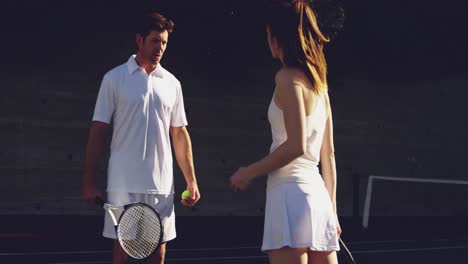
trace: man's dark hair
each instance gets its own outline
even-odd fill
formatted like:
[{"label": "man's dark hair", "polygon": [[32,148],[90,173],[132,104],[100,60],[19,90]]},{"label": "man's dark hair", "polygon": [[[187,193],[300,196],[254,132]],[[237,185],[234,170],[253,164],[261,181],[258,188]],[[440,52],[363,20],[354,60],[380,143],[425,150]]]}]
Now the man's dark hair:
[{"label": "man's dark hair", "polygon": [[148,13],[144,15],[140,18],[136,24],[136,28],[135,29],[136,33],[140,34],[144,40],[150,33],[150,31],[155,31],[162,32],[166,30],[170,33],[172,33],[174,26],[173,21],[156,12]]}]

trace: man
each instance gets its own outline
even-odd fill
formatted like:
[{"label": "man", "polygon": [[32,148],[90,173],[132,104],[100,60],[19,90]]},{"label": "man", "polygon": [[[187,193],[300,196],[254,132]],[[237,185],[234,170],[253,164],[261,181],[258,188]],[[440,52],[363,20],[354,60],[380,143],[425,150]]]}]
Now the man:
[{"label": "man", "polygon": [[[190,137],[185,127],[187,123],[180,83],[174,76],[161,66],[160,61],[166,49],[169,35],[173,29],[173,22],[158,13],[153,13],[143,17],[137,26],[136,41],[138,48],[136,55],[132,55],[127,62],[106,73],[103,79],[98,96],[86,150],[85,168],[82,195],[85,200],[92,205],[101,194],[95,187],[95,176],[97,163],[102,154],[112,125],[112,137],[108,169],[107,192],[108,203],[119,206],[135,202],[143,202],[151,205],[161,214],[164,230],[163,243],[159,251],[151,257],[150,263],[164,263],[166,242],[176,237],[173,197],[174,191],[170,133],[176,159],[187,183],[187,188],[192,194],[190,198],[180,201],[186,206],[193,206],[200,198],[194,170]],[[113,263],[126,263],[127,256],[115,239]],[[105,237],[116,239],[114,228],[110,217],[106,214],[103,233]]]}]

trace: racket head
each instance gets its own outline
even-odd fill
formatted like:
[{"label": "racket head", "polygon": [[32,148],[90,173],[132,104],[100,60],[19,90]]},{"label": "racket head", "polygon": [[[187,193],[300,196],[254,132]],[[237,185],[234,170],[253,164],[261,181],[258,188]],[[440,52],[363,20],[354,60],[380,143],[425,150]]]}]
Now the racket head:
[{"label": "racket head", "polygon": [[161,219],[159,214],[155,209],[144,203],[134,203],[125,206],[123,211],[119,218],[116,230],[118,241],[123,250],[132,258],[139,260],[144,260],[149,258],[161,245],[163,236],[163,228]]}]

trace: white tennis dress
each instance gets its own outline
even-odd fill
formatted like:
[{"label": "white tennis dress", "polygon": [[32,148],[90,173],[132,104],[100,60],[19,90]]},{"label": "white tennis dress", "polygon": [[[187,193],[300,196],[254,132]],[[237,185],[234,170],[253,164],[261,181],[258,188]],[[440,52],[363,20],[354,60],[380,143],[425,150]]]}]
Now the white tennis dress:
[{"label": "white tennis dress", "polygon": [[[277,249],[284,247],[301,248],[309,248],[315,251],[335,251],[339,250],[336,219],[331,200],[318,169],[320,158],[320,152],[327,116],[325,97],[321,96],[312,113],[306,117],[306,134],[307,146],[304,154],[287,165],[269,174],[267,184],[267,193],[262,251]],[[282,110],[276,106],[273,96],[268,112],[268,118],[271,126],[273,141],[270,152],[272,152],[287,139]]]}]

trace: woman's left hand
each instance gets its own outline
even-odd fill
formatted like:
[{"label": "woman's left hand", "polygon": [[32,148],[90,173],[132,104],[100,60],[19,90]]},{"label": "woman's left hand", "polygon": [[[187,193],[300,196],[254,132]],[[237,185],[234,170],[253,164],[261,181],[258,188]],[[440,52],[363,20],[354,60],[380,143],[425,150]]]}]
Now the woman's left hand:
[{"label": "woman's left hand", "polygon": [[230,182],[231,188],[235,191],[244,191],[250,183],[252,181],[253,177],[249,172],[247,168],[248,167],[240,167],[230,178]]},{"label": "woman's left hand", "polygon": [[337,214],[336,216],[337,231],[338,238],[339,236],[340,238],[342,231],[338,218]]}]

